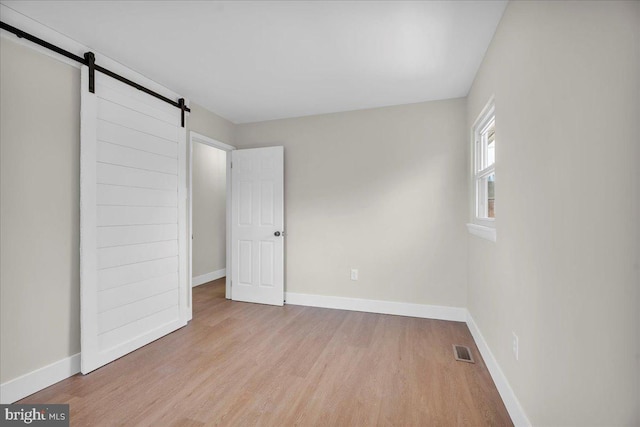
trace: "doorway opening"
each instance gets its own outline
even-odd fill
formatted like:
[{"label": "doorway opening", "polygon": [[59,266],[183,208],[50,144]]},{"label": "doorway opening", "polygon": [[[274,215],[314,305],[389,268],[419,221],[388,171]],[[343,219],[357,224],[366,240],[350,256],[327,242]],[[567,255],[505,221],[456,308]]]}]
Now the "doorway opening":
[{"label": "doorway opening", "polygon": [[231,300],[230,276],[231,270],[229,225],[230,217],[230,196],[231,184],[230,173],[231,151],[236,148],[195,132],[190,132],[189,143],[189,229],[190,240],[189,273],[191,288],[216,281],[225,281],[225,297]]}]

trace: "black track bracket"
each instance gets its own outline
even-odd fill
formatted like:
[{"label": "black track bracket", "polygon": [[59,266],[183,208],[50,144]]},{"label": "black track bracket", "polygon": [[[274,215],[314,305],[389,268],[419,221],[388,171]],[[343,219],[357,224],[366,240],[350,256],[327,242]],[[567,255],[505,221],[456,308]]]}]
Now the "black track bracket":
[{"label": "black track bracket", "polygon": [[95,56],[93,52],[84,52],[84,58],[88,67],[89,75],[88,89],[90,93],[95,93]]},{"label": "black track bracket", "polygon": [[188,111],[188,108],[186,107],[185,100],[184,98],[180,98],[178,101],[178,108],[182,109],[181,110],[181,127],[185,128],[185,112]]}]

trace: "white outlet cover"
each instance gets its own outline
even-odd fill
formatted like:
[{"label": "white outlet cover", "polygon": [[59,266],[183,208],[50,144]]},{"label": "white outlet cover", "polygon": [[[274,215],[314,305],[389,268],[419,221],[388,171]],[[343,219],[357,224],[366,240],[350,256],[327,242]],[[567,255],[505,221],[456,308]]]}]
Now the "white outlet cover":
[{"label": "white outlet cover", "polygon": [[357,281],[358,279],[358,269],[351,269],[351,280]]},{"label": "white outlet cover", "polygon": [[519,358],[519,340],[518,336],[514,333],[512,332],[513,337],[512,344],[512,348],[514,356],[516,360],[516,362]]}]

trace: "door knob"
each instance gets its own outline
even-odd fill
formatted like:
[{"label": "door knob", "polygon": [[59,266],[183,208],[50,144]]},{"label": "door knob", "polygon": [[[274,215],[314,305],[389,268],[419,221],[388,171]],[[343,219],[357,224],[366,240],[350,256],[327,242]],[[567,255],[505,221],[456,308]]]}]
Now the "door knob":
[{"label": "door knob", "polygon": [[279,237],[281,234],[281,232],[279,231],[277,231],[273,234],[277,237]]}]

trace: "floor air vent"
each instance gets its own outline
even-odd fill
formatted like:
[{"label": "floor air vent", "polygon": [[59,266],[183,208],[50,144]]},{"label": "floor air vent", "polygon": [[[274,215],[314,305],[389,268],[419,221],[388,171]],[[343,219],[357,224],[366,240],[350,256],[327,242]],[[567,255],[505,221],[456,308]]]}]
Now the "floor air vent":
[{"label": "floor air vent", "polygon": [[475,363],[473,357],[469,348],[465,346],[459,345],[453,345],[454,355],[455,359],[458,361],[466,362],[471,363]]}]

